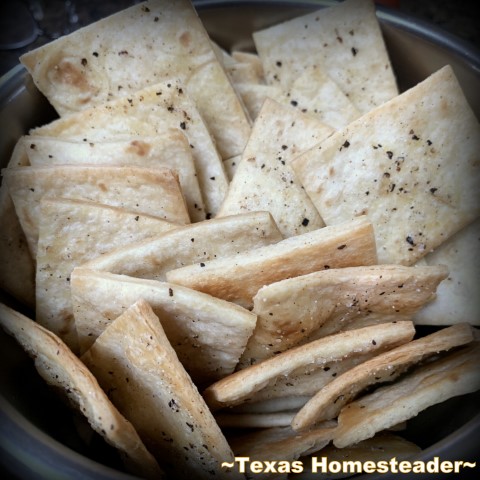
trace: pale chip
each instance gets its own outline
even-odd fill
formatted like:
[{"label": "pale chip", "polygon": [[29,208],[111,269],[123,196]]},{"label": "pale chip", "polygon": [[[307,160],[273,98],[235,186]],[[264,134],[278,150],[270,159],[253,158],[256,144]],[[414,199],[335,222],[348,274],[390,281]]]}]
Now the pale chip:
[{"label": "pale chip", "polygon": [[254,413],[235,413],[226,411],[224,412],[220,412],[215,415],[215,418],[221,428],[264,428],[289,427],[294,416],[295,412]]},{"label": "pale chip", "polygon": [[167,273],[168,282],[180,284],[239,304],[248,308],[252,306],[254,296],[260,288],[283,279],[302,275],[327,268],[337,268],[360,265],[369,265],[377,263],[375,241],[372,226],[363,216],[352,221],[332,227],[326,227],[285,239],[272,246],[261,247],[247,252],[173,270]]},{"label": "pale chip", "polygon": [[278,242],[283,238],[271,216],[268,212],[250,212],[242,214],[208,220],[180,227],[149,239],[131,244],[123,248],[118,248],[86,263],[82,266],[92,269],[99,270],[141,278],[165,281],[167,272],[173,269],[199,262],[208,261]]},{"label": "pale chip", "polygon": [[133,425],[149,450],[166,471],[178,478],[210,478],[213,474],[220,478],[229,477],[221,468],[222,461],[233,462],[233,454],[224,436],[194,384],[182,365],[164,333],[161,323],[146,301],[139,300],[111,323],[81,358],[94,374],[104,390],[108,392],[113,403]]},{"label": "pale chip", "polygon": [[379,263],[411,265],[480,215],[480,126],[467,102],[451,68],[446,66],[411,89],[363,116],[291,162],[295,172],[327,225],[341,223],[364,213],[373,222],[378,248]]},{"label": "pale chip", "polygon": [[23,315],[0,303],[0,324],[8,334],[12,335],[30,356],[34,359],[36,368],[41,377],[50,385],[67,397],[70,403],[84,415],[93,429],[111,445],[118,449],[125,465],[130,471],[146,478],[155,479],[164,477],[162,472],[153,456],[149,453],[132,424],[126,420],[114,406],[100,387],[96,379],[86,367],[56,335]]},{"label": "pale chip", "polygon": [[95,340],[111,322],[140,298],[145,299],[151,306],[157,316],[162,318],[162,325],[169,340],[186,369],[196,383],[203,384],[217,380],[231,373],[235,367],[255,324],[256,318],[254,314],[238,306],[196,291],[168,283],[134,278],[127,276],[94,271],[77,267],[73,272],[71,278],[72,300],[76,325],[82,352],[89,348]]}]

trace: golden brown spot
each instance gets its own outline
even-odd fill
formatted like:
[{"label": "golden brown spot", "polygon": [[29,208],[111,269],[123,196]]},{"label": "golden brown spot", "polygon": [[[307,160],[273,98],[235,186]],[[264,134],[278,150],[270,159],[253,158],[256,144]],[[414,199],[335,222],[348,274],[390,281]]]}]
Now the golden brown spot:
[{"label": "golden brown spot", "polygon": [[108,189],[104,183],[100,183],[99,186],[100,189],[104,192],[108,191]]},{"label": "golden brown spot", "polygon": [[90,90],[91,88],[81,68],[79,68],[70,61],[68,60],[63,60],[57,64],[54,68],[53,80],[57,83],[61,83],[74,86],[78,89],[85,92]]},{"label": "golden brown spot", "polygon": [[182,46],[187,47],[190,45],[192,38],[191,39],[191,34],[187,31],[183,33],[182,34],[179,38],[180,42]]},{"label": "golden brown spot", "polygon": [[138,140],[133,140],[129,145],[126,150],[129,153],[131,153],[141,157],[147,156],[150,151],[151,147],[148,143]]}]

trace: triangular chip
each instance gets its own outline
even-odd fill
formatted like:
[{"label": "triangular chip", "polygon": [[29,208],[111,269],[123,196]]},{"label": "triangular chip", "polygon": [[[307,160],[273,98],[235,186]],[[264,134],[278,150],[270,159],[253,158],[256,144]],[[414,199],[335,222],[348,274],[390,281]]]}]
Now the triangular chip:
[{"label": "triangular chip", "polygon": [[236,372],[210,386],[205,390],[204,395],[210,407],[216,409],[226,406],[236,405],[244,402],[255,393],[265,388],[283,375],[286,376],[300,368],[323,368],[334,362],[353,356],[363,355],[375,351],[381,351],[410,341],[413,337],[415,332],[412,322],[397,322],[367,327],[353,331],[336,334],[289,350],[257,364]]},{"label": "triangular chip", "polygon": [[168,338],[180,359],[195,382],[202,383],[211,382],[230,374],[235,367],[255,324],[256,318],[254,314],[238,306],[196,291],[168,283],[141,279],[84,269],[76,268],[71,277],[72,300],[76,325],[81,349],[85,351],[111,322],[125,310],[141,298],[145,299],[152,307],[157,316],[162,318],[162,325]]},{"label": "triangular chip", "polygon": [[327,225],[340,223],[362,214],[367,215],[374,225],[378,248],[379,263],[411,265],[480,215],[480,165],[479,161],[480,141],[480,126],[465,98],[451,68],[446,66],[416,86],[353,122],[343,130],[332,135],[318,146],[298,157],[292,163],[294,170]]},{"label": "triangular chip", "polygon": [[315,119],[297,112],[293,108],[281,105],[267,98],[255,123],[250,137],[220,210],[218,216],[230,215],[247,211],[265,210],[271,213],[284,237],[301,234],[324,226],[322,219],[303,188],[298,182],[290,165],[291,159],[327,137],[334,131]]},{"label": "triangular chip", "polygon": [[448,278],[438,286],[436,299],[415,314],[415,324],[428,325],[450,325],[454,323],[468,322],[474,325],[480,326],[480,297],[478,293],[478,285],[480,285],[480,238],[480,218],[463,229],[424,258],[428,265],[435,265],[442,264],[447,266],[449,270]]},{"label": "triangular chip", "polygon": [[175,223],[189,223],[189,217],[176,173],[167,167],[151,169],[139,167],[105,166],[63,166],[7,168],[2,171],[6,183],[13,200],[32,255],[36,255],[38,237],[40,200],[44,195],[87,200],[123,208],[132,212],[150,215]]},{"label": "triangular chip", "polygon": [[195,104],[184,91],[182,84],[174,80],[151,86],[131,95],[127,98],[115,100],[57,120],[30,132],[35,135],[53,136],[88,142],[108,141],[121,135],[132,136],[156,136],[164,133],[172,128],[180,128],[187,138],[191,147],[200,186],[205,204],[207,217],[215,214],[224,198],[228,185],[224,167],[213,140]]},{"label": "triangular chip", "polygon": [[438,353],[472,342],[474,339],[471,327],[467,324],[459,324],[439,331],[395,348],[361,364],[351,369],[333,380],[309,400],[296,415],[291,426],[296,430],[302,430],[322,421],[337,417],[343,407],[358,396],[366,388],[377,383],[391,382],[414,365],[423,361],[427,358]]},{"label": "triangular chip", "polygon": [[208,220],[180,227],[150,239],[134,243],[123,248],[119,248],[87,262],[83,266],[92,269],[127,275],[134,277],[165,281],[167,271],[195,263],[212,260],[278,242],[283,238],[271,216],[268,212],[250,212],[242,214]]},{"label": "triangular chip", "polygon": [[167,272],[167,281],[190,287],[239,304],[248,308],[252,306],[254,296],[261,287],[284,279],[302,275],[327,268],[338,268],[359,265],[370,265],[376,263],[376,248],[372,226],[363,216],[352,221],[333,227],[325,227],[303,234],[288,238],[272,246],[262,247],[233,256],[200,263]]},{"label": "triangular chip", "polygon": [[157,218],[126,211],[118,208],[81,200],[51,199],[45,197],[41,200],[39,222],[39,235],[36,262],[36,321],[61,337],[73,351],[78,352],[78,345],[71,303],[70,286],[70,275],[75,267],[112,249],[171,230],[175,225]]},{"label": "triangular chip", "polygon": [[473,392],[480,389],[480,373],[478,367],[480,360],[480,348],[477,341],[436,361],[429,362],[409,373],[393,384],[381,387],[373,392],[349,404],[342,409],[338,418],[339,425],[335,433],[334,445],[340,448],[354,444],[371,437],[377,432],[414,417],[428,407],[442,402],[453,397]]},{"label": "triangular chip", "polygon": [[99,434],[111,445],[118,449],[126,467],[132,472],[149,479],[156,479],[164,477],[155,459],[148,451],[131,423],[126,420],[110,401],[99,385],[96,379],[86,367],[55,334],[49,331],[23,315],[0,303],[0,324],[8,334],[12,335],[23,348],[35,361],[35,367],[45,381],[64,395],[74,407],[84,415],[93,429]]},{"label": "triangular chip", "polygon": [[359,111],[365,112],[394,97],[398,93],[395,80],[372,0],[348,0],[328,8],[319,10],[254,33],[253,38],[262,63],[268,83],[277,84],[288,90],[293,81],[307,68],[317,68],[325,72],[340,88]]},{"label": "triangular chip", "polygon": [[85,109],[118,98],[125,98],[149,85],[173,78],[179,79],[194,100],[217,141],[220,150],[225,158],[241,153],[249,134],[249,124],[242,107],[212,48],[209,37],[189,0],[150,0],[93,23],[72,33],[24,54],[20,60],[28,69],[37,85],[61,115]]},{"label": "triangular chip", "polygon": [[284,97],[281,89],[274,85],[269,85],[253,83],[239,83],[234,86],[236,90],[242,99],[249,114],[252,120],[256,120],[264,103],[267,98],[280,102]]},{"label": "triangular chip", "polygon": [[94,374],[105,391],[109,392],[110,398],[120,411],[134,426],[147,447],[167,473],[177,478],[189,478],[202,479],[235,477],[222,471],[221,462],[234,462],[233,454],[219,427],[190,377],[180,362],[165,334],[159,319],[145,300],[139,300],[109,325],[85,354],[81,358]]},{"label": "triangular chip", "polygon": [[23,138],[27,144],[26,149],[31,166],[42,166],[68,164],[81,165],[87,164],[106,165],[141,166],[151,168],[162,166],[170,167],[178,173],[179,182],[187,204],[189,214],[192,221],[199,221],[205,219],[205,213],[203,201],[197,177],[191,149],[187,139],[180,129],[169,129],[168,131],[153,137],[134,136],[126,138],[113,138],[107,141],[91,142],[61,138],[32,135]]},{"label": "triangular chip", "polygon": [[361,318],[373,323],[412,319],[413,314],[434,298],[437,286],[447,275],[447,269],[441,266],[423,267],[408,267],[392,265],[375,265],[366,267],[355,267],[325,270],[271,284],[260,289],[254,298],[254,311],[258,317],[255,330],[242,357],[241,365],[249,365],[306,341],[324,336],[324,328],[328,327],[328,334],[347,329],[350,325],[357,326]]}]

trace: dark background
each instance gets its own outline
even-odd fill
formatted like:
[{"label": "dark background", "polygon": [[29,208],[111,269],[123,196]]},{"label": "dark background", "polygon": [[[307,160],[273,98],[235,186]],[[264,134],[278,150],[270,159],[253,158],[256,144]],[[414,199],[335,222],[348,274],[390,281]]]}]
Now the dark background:
[{"label": "dark background", "polygon": [[[2,0],[0,4],[0,76],[18,64],[18,57],[27,51],[39,46],[117,11],[139,2],[141,0]],[[480,45],[480,17],[477,1],[456,0],[379,0],[377,3],[386,5],[399,11],[435,25],[477,46]],[[201,4],[201,0],[193,3]]]}]

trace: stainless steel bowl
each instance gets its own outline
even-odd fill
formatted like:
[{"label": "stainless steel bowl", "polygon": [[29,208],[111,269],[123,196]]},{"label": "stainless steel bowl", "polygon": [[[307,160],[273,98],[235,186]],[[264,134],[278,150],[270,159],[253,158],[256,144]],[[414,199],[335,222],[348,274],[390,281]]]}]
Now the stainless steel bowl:
[{"label": "stainless steel bowl", "polygon": [[[71,412],[39,378],[30,359],[11,338],[0,331],[0,473],[19,479],[134,479],[122,471],[115,453],[96,434],[89,438],[88,448],[78,432],[82,430],[81,419],[72,419]],[[452,66],[475,113],[480,118],[480,55],[472,46],[441,30],[392,10],[379,7],[378,14],[393,66],[401,90],[408,89],[447,63]],[[480,408],[480,393],[455,398],[428,409],[410,422],[406,436],[424,448],[418,459],[427,460],[436,456],[446,460],[466,460],[475,461],[479,458]],[[213,39],[224,47],[253,48],[250,35],[252,31],[333,3],[326,0],[314,2],[252,1],[236,2],[205,1],[197,6],[200,16]],[[45,123],[55,118],[56,114],[42,95],[38,92],[24,68],[19,65],[0,79],[0,151],[2,167],[6,165],[16,140],[31,128]],[[3,300],[15,305],[15,301],[0,291]],[[369,479],[380,478],[380,475],[369,475]],[[381,479],[393,478],[382,474]],[[435,475],[436,480],[442,475]]]}]

